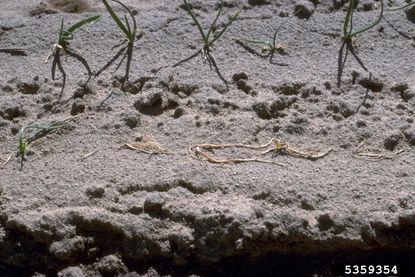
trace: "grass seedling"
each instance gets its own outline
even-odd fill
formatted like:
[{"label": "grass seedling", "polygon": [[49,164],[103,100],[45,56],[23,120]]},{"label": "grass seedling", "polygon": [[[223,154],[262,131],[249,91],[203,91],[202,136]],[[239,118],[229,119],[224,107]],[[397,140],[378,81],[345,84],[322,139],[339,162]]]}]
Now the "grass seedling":
[{"label": "grass seedling", "polygon": [[123,86],[124,88],[124,82],[128,81],[131,62],[132,58],[133,48],[135,41],[140,39],[143,35],[143,32],[138,27],[133,13],[126,5],[121,2],[117,0],[111,0],[121,6],[128,14],[130,19],[128,19],[127,14],[124,14],[124,24],[123,22],[114,11],[110,4],[109,4],[107,0],[102,0],[102,1],[108,12],[116,24],[119,28],[125,35],[125,39],[119,44],[114,46],[112,49],[116,48],[123,45],[127,42],[127,46],[121,49],[108,64],[101,69],[99,73],[101,72],[109,66],[126,50],[127,50],[121,60],[116,69],[118,69],[127,57],[126,72],[124,77]]},{"label": "grass seedling", "polygon": [[283,26],[285,24],[294,16],[302,10],[298,10],[298,11],[293,14],[293,15],[289,17],[280,24],[275,31],[273,36],[272,41],[268,40],[263,40],[246,38],[242,38],[236,39],[236,41],[243,42],[251,43],[263,46],[262,51],[262,52],[267,54],[267,56],[272,54],[276,52],[282,52],[284,51],[284,47],[285,45],[281,43],[277,43],[277,35],[279,31]]},{"label": "grass seedling", "polygon": [[45,63],[47,63],[50,57],[55,54],[58,55],[63,54],[65,57],[65,62],[67,58],[66,52],[66,48],[69,43],[69,41],[73,39],[73,34],[76,30],[89,23],[91,23],[95,22],[100,19],[100,15],[97,15],[80,21],[76,23],[70,27],[68,29],[64,30],[64,19],[62,18],[60,30],[58,34],[57,42],[53,45],[52,51],[47,57],[45,61]]},{"label": "grass seedling", "polygon": [[[32,123],[21,128],[18,134],[18,150],[17,157],[21,156],[21,169],[22,169],[26,154],[30,144],[50,133],[58,129],[65,127],[67,120],[74,118],[72,117],[59,121],[53,121],[49,123],[41,124]],[[26,137],[25,131],[29,129],[36,129],[37,131],[31,137]]]},{"label": "grass seedling", "polygon": [[100,19],[100,16],[96,16],[90,17],[80,21],[71,26],[67,29],[64,29],[64,19],[62,19],[61,24],[56,43],[53,45],[52,50],[45,60],[45,63],[47,63],[51,56],[54,56],[51,70],[52,80],[56,80],[55,79],[56,66],[58,66],[59,70],[62,75],[62,87],[59,99],[62,97],[65,88],[66,82],[66,73],[62,65],[60,58],[61,54],[65,56],[65,62],[67,59],[67,53],[74,57],[82,63],[88,72],[89,77],[85,84],[86,85],[94,73],[93,73],[85,59],[78,54],[68,49],[69,42],[73,39],[73,34],[76,30],[89,23],[93,23]]},{"label": "grass seedling", "polygon": [[[344,66],[346,62],[349,51],[355,58],[358,62],[361,67],[366,71],[368,70],[358,56],[354,43],[354,41],[358,35],[371,29],[375,27],[381,20],[383,18],[384,6],[383,0],[380,0],[381,8],[380,15],[376,20],[361,28],[356,30],[353,29],[353,17],[355,9],[357,4],[357,0],[350,0],[349,5],[347,9],[345,20],[343,24],[343,29],[342,44],[339,51],[338,66],[338,86],[340,87],[341,82],[341,78]],[[343,60],[343,53],[346,46],[346,52]]]},{"label": "grass seedling", "polygon": [[[234,22],[239,15],[241,11],[239,11],[232,16],[229,20],[227,24],[218,32],[216,30],[216,23],[223,10],[223,3],[220,4],[219,10],[207,33],[204,31],[200,23],[192,11],[187,1],[188,0],[184,0],[185,5],[187,11],[195,23],[202,37],[204,45],[201,51],[205,61],[209,58],[209,51],[212,44],[220,38],[231,24]],[[210,36],[213,35],[213,37]]]}]

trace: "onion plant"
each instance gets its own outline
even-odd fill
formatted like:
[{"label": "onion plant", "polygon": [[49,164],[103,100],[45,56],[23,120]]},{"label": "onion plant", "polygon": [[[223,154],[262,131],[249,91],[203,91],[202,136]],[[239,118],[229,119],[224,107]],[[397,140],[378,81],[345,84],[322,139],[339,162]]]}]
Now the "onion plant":
[{"label": "onion plant", "polygon": [[263,46],[262,51],[264,53],[271,54],[275,52],[282,51],[284,50],[284,44],[280,43],[277,43],[277,35],[279,31],[283,26],[285,24],[294,16],[299,12],[302,10],[299,10],[296,12],[281,23],[277,28],[274,33],[272,40],[265,40],[246,38],[241,38],[235,39],[238,41],[251,43]]},{"label": "onion plant", "polygon": [[[123,82],[128,81],[131,61],[132,58],[133,48],[135,41],[140,39],[143,35],[143,33],[137,25],[133,12],[123,3],[117,0],[111,0],[118,4],[125,10],[127,14],[124,14],[124,23],[115,12],[107,0],[102,0],[103,3],[106,9],[116,24],[125,36],[125,39],[119,44],[114,46],[113,49],[117,47],[121,46],[127,43],[127,46],[119,51],[119,53],[111,60],[110,64],[114,61],[126,50],[127,50],[116,69],[120,67],[126,57],[127,57],[126,72]],[[107,67],[105,65],[104,69]],[[128,13],[129,19],[127,16]]]},{"label": "onion plant", "polygon": [[[380,0],[381,8],[380,14],[377,19],[367,25],[356,30],[353,27],[353,17],[355,9],[357,4],[357,0],[350,0],[349,5],[347,9],[345,20],[343,24],[343,33],[342,40],[343,42],[339,50],[338,67],[337,85],[340,87],[343,70],[345,64],[348,56],[349,51],[353,55],[361,67],[366,71],[369,71],[358,56],[354,44],[354,40],[358,35],[363,33],[375,27],[383,19],[384,5],[383,0]],[[346,51],[343,59],[344,50]]]},{"label": "onion plant", "polygon": [[345,19],[343,26],[343,37],[342,39],[347,42],[351,42],[353,38],[362,33],[371,29],[377,25],[381,20],[383,16],[384,6],[383,0],[380,0],[381,8],[380,14],[378,18],[376,20],[369,24],[359,29],[355,30],[353,30],[353,16],[357,2],[357,0],[350,0]]},{"label": "onion plant", "polygon": [[73,38],[73,34],[76,30],[89,23],[93,23],[100,19],[99,15],[95,16],[93,16],[82,20],[74,24],[70,27],[68,29],[64,30],[64,20],[62,17],[60,29],[56,43],[53,46],[52,52],[48,55],[45,61],[46,64],[52,55],[58,55],[62,54],[65,56],[65,60],[67,59],[66,50],[66,48],[69,43]]},{"label": "onion plant", "polygon": [[183,0],[187,11],[195,23],[199,31],[202,38],[204,44],[202,50],[201,49],[204,60],[208,59],[209,53],[210,48],[214,42],[218,40],[224,33],[231,24],[236,20],[239,15],[241,11],[239,11],[232,16],[224,27],[220,31],[216,32],[216,23],[223,10],[223,3],[220,4],[219,10],[214,20],[210,26],[207,32],[203,29],[200,23],[192,11],[190,6],[186,0]]},{"label": "onion plant", "polygon": [[[131,20],[131,24],[128,19],[126,14],[124,14],[124,24],[121,20],[117,15],[109,4],[107,0],[102,0],[102,1],[108,12],[122,32],[123,32],[126,37],[122,44],[121,45],[125,43],[134,44],[137,35],[141,37],[142,32],[141,31],[138,27],[133,13],[132,12],[126,5],[121,2],[117,0],[112,0],[112,1],[117,3],[124,8],[124,9],[129,15]],[[132,29],[131,27],[132,24]]]}]

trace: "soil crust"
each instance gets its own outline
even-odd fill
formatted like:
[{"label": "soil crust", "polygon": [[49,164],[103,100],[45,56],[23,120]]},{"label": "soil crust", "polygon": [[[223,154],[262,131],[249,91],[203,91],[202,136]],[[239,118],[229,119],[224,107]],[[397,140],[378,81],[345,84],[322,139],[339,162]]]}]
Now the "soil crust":
[{"label": "soil crust", "polygon": [[[343,24],[348,4],[341,1],[280,1],[226,0],[223,14],[217,22],[218,31],[224,27],[229,17],[241,10],[239,16],[210,50],[210,57],[203,59],[201,36],[180,0],[123,1],[133,12],[143,35],[133,46],[128,81],[125,74],[126,59],[117,70],[122,55],[113,63],[109,63],[122,48],[111,49],[124,40],[123,36],[99,0],[80,0],[16,1],[0,0],[0,49],[26,48],[22,51],[0,51],[0,258],[0,276],[243,276],[290,276],[333,275],[333,264],[345,262],[409,262],[415,251],[415,127],[414,8],[408,11],[386,12],[380,24],[359,36],[354,43],[357,54],[339,52],[342,42]],[[67,49],[67,61],[62,54],[53,79],[53,58],[44,63],[55,42],[62,18],[66,27],[96,13],[103,17],[97,23],[77,30]],[[32,123],[41,124],[63,120],[66,126],[34,137],[23,159],[16,155],[20,129]],[[374,20],[380,13],[380,1],[360,0],[353,21],[357,28]],[[188,0],[204,28],[210,25],[218,10],[218,1]],[[300,8],[298,13],[287,21],[278,33],[277,40],[284,48],[267,57],[257,45],[237,40],[243,38],[270,40],[277,27]],[[405,5],[403,1],[385,4],[385,9]],[[27,137],[33,136],[39,129],[25,129]],[[339,72],[339,65],[346,56],[346,61]]]}]

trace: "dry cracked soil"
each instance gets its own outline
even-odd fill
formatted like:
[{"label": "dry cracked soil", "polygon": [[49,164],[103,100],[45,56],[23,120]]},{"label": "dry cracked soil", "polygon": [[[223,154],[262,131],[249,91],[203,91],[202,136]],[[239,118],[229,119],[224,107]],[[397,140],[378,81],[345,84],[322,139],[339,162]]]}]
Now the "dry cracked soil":
[{"label": "dry cracked soil", "polygon": [[[180,0],[126,0],[144,34],[134,45],[130,63],[129,80],[125,76],[127,57],[117,70],[121,57],[113,46],[123,41],[124,37],[99,0],[74,0],[22,1],[0,0],[0,49],[23,47],[25,51],[0,51],[0,276],[336,276],[335,266],[342,263],[387,264],[402,262],[412,263],[415,256],[415,96],[415,7],[394,12],[385,11],[382,21],[374,28],[359,35],[353,43],[356,56],[345,48],[341,52],[343,25],[348,3],[338,0],[225,0],[223,14],[218,20],[216,33],[224,27],[229,17],[241,9],[240,15],[213,46],[207,59],[199,52],[203,43],[196,27]],[[96,13],[103,17],[100,21],[76,31],[67,49],[67,59],[44,62],[55,42],[62,18],[65,27]],[[41,124],[65,119],[65,127],[35,137],[22,160],[17,154],[19,129],[32,123]],[[360,0],[356,8],[353,25],[358,29],[379,16],[381,1]],[[212,22],[219,8],[218,1],[188,0],[204,29]],[[275,29],[297,10],[277,34],[277,42],[285,47],[268,57],[258,45],[238,40],[242,38],[271,39]],[[402,6],[406,1],[385,1],[385,9]],[[120,15],[124,11],[114,2],[110,2]],[[39,130],[27,129],[25,135],[32,136]]]}]

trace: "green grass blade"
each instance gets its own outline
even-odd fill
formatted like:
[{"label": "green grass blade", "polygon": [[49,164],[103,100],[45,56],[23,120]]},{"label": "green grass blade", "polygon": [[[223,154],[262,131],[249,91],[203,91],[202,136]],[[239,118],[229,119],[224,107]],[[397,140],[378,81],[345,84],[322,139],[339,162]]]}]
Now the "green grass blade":
[{"label": "green grass blade", "polygon": [[62,41],[66,41],[74,39],[73,38],[73,34],[68,32],[69,31],[64,30],[63,33],[60,38],[61,38]]},{"label": "green grass blade", "polygon": [[98,15],[94,16],[93,16],[80,21],[76,23],[66,30],[65,33],[67,33],[71,34],[76,30],[89,23],[96,21],[100,19],[100,16]]},{"label": "green grass blade", "polygon": [[[32,123],[23,127],[19,130],[18,137],[18,153],[23,159],[26,153],[28,147],[31,143],[40,138],[48,134],[57,129],[63,128],[67,126],[67,121],[75,117],[70,117],[63,120],[57,121],[51,121],[50,123],[46,123],[42,124]],[[39,129],[30,137],[26,139],[25,132],[28,129]]]},{"label": "green grass blade", "polygon": [[62,17],[60,29],[58,36],[58,44],[61,45],[63,44],[65,40],[63,36],[64,31],[63,30],[64,24],[64,20]]},{"label": "green grass blade", "polygon": [[240,9],[235,15],[231,17],[229,21],[225,26],[220,32],[219,34],[215,36],[213,40],[211,40],[208,44],[208,46],[212,45],[215,41],[219,39],[227,29],[236,19],[239,15],[241,11]]},{"label": "green grass blade", "polygon": [[24,134],[25,130],[30,128],[34,128],[38,127],[37,125],[32,123],[33,124],[30,124],[21,128],[18,135],[18,151],[21,157],[23,158],[25,155],[29,142],[26,138]]},{"label": "green grass blade", "polygon": [[59,36],[60,38],[63,34],[64,20],[62,17],[61,24],[59,34]]},{"label": "green grass blade", "polygon": [[215,27],[216,25],[216,23],[221,13],[223,8],[223,4],[221,4],[217,15],[210,27],[208,32],[206,36],[207,38],[208,41],[210,36],[210,35]]},{"label": "green grass blade", "polygon": [[56,129],[60,129],[66,126],[66,123],[63,121],[53,121],[48,124],[41,125],[35,124],[28,125],[25,129],[29,129],[29,128],[33,129],[37,129],[40,131],[38,131],[33,135],[30,138],[26,139],[27,143],[28,144],[32,143],[32,142],[41,137]]},{"label": "green grass blade", "polygon": [[203,39],[206,48],[209,44],[208,39],[204,32],[202,27],[199,22],[195,16],[192,12],[190,7],[187,1],[185,0],[184,1],[186,8],[187,11],[192,18],[195,23],[196,24],[199,31]]},{"label": "green grass blade", "polygon": [[18,151],[21,157],[24,157],[27,149],[27,141],[25,137],[24,136],[23,132],[19,132],[18,147]]},{"label": "green grass blade", "polygon": [[276,30],[274,34],[273,39],[272,47],[275,48],[276,46],[276,38],[277,34],[284,24],[285,24],[293,17],[301,11],[301,9],[300,9],[298,10],[294,13],[294,14],[289,17],[279,25],[279,26]]},{"label": "green grass blade", "polygon": [[[121,2],[117,0],[112,0],[122,6],[129,14],[132,20],[133,24],[133,27],[132,31],[131,28],[129,34],[127,34],[128,39],[132,42],[135,40],[135,36],[137,28],[137,24],[134,16],[132,12],[126,5]],[[129,24],[128,21],[127,24]]]},{"label": "green grass blade", "polygon": [[127,29],[116,14],[115,13],[112,8],[109,4],[107,0],[102,0],[108,12],[111,16],[115,22],[125,35],[129,38],[130,38],[130,34]]},{"label": "green grass blade", "polygon": [[124,19],[126,24],[124,25],[126,26],[129,33],[130,35],[131,33],[131,29],[128,19],[126,15],[124,15]]},{"label": "green grass blade", "polygon": [[381,11],[379,16],[375,21],[368,25],[350,34],[350,37],[356,36],[358,34],[366,31],[376,26],[381,20],[383,16],[384,7],[383,0],[380,0],[381,4]]},{"label": "green grass blade", "polygon": [[[350,17],[349,29],[348,34],[349,38],[353,37],[352,36],[351,33],[352,35],[353,27],[353,21],[354,11],[353,9]],[[358,0],[354,0],[356,1]]]},{"label": "green grass blade", "polygon": [[343,37],[345,38],[349,38],[352,30],[351,27],[351,20],[355,6],[355,0],[350,0],[346,15],[343,27]]}]

